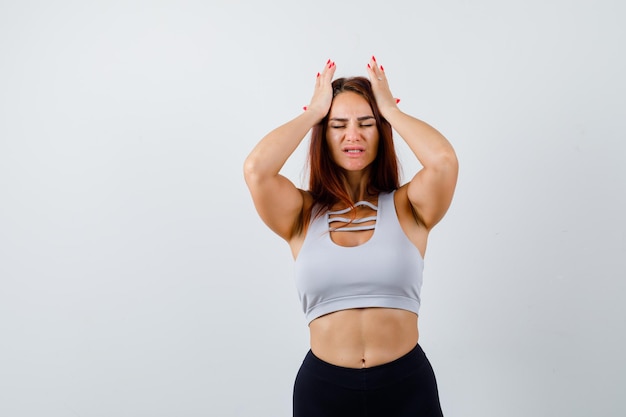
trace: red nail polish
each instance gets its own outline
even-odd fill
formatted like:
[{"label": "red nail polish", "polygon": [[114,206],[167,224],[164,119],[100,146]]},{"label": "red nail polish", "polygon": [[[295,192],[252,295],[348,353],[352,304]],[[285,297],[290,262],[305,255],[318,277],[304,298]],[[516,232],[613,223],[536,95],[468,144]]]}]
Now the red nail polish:
[{"label": "red nail polish", "polygon": [[306,111],[307,110],[307,106],[303,106],[303,110]]},{"label": "red nail polish", "polygon": [[381,65],[380,67],[381,71],[384,71],[384,67]]},{"label": "red nail polish", "polygon": [[376,61],[376,60],[375,56],[372,56],[372,59],[375,63]]},{"label": "red nail polish", "polygon": [[320,73],[318,71],[317,76],[318,77],[320,77]]},{"label": "red nail polish", "polygon": [[329,58],[326,64],[329,64],[331,61]]},{"label": "red nail polish", "polygon": [[371,68],[370,64],[368,62],[367,67],[370,68]]},{"label": "red nail polish", "polygon": [[400,99],[398,98],[396,98],[396,103],[397,105],[400,101]]}]

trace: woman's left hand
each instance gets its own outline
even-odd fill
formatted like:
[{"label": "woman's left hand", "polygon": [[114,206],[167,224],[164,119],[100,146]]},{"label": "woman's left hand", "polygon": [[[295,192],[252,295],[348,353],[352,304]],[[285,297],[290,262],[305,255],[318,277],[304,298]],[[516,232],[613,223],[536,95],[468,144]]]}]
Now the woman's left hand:
[{"label": "woman's left hand", "polygon": [[386,75],[382,66],[379,66],[374,56],[373,55],[368,64],[367,69],[375,99],[383,117],[385,117],[386,112],[397,108],[398,99],[394,98],[390,90]]}]

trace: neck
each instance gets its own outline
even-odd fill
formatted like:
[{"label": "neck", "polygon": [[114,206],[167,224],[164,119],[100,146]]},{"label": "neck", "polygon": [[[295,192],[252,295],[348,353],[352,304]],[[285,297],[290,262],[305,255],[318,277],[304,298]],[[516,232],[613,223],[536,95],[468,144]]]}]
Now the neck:
[{"label": "neck", "polygon": [[369,194],[368,190],[369,178],[369,174],[367,173],[365,174],[360,172],[358,173],[351,173],[347,173],[344,180],[346,188],[353,202],[357,202],[363,200],[368,200],[374,196]]}]

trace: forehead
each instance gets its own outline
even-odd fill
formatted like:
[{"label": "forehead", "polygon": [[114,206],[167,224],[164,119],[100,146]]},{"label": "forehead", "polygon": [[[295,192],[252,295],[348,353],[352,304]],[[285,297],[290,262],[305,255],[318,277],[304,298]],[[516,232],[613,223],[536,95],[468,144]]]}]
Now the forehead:
[{"label": "forehead", "polygon": [[352,116],[357,117],[373,115],[372,109],[366,99],[357,93],[347,91],[349,92],[343,92],[334,97],[329,114],[329,118],[337,117],[341,117],[343,118]]}]

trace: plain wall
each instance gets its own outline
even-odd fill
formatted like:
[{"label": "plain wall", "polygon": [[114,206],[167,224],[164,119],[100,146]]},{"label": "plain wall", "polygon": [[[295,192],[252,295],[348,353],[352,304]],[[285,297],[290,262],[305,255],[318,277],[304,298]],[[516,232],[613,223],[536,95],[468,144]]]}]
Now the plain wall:
[{"label": "plain wall", "polygon": [[[297,115],[310,100],[316,74],[330,57],[338,64],[336,76],[363,75],[371,54],[383,64],[401,109],[436,126],[455,146],[461,165],[456,195],[446,218],[432,232],[426,257],[420,341],[435,368],[445,415],[469,417],[626,416],[626,340],[626,220],[626,80],[626,6],[621,1],[366,1],[268,2],[246,1],[65,1],[0,1],[0,415],[9,417],[106,416],[290,416],[293,379],[308,347],[308,333],[292,279],[293,263],[287,245],[264,226],[254,210],[242,174],[243,159],[264,134]],[[302,185],[306,139],[283,170],[298,186]],[[400,138],[395,138],[406,179],[420,167]]]}]

